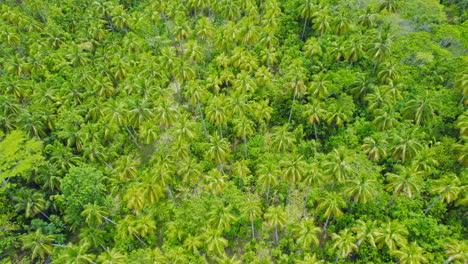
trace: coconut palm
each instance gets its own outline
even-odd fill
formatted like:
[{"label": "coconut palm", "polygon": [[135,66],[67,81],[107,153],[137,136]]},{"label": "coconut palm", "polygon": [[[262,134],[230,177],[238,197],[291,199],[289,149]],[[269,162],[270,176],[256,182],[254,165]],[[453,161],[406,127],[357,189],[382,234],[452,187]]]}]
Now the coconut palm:
[{"label": "coconut palm", "polygon": [[80,245],[75,245],[71,243],[69,243],[63,251],[58,255],[57,260],[62,262],[60,263],[79,264],[84,264],[93,263],[95,256],[92,254],[87,253],[88,250],[90,245],[86,243],[78,244]]},{"label": "coconut palm", "polygon": [[323,167],[327,176],[329,176],[333,184],[336,184],[337,182],[341,182],[345,180],[350,177],[353,171],[351,164],[351,158],[349,151],[343,147],[338,148],[334,150],[327,155],[327,160],[323,163]]},{"label": "coconut palm", "polygon": [[394,159],[401,160],[403,164],[411,160],[418,155],[421,150],[423,149],[423,145],[415,138],[416,130],[410,130],[404,129],[398,133],[393,134],[389,142],[391,146],[389,152]]},{"label": "coconut palm", "polygon": [[270,136],[270,142],[269,144],[273,150],[282,153],[292,148],[293,145],[295,140],[294,135],[293,133],[288,131],[288,126],[286,125],[282,125],[284,126],[277,126],[272,128],[272,133]]},{"label": "coconut palm", "polygon": [[205,144],[209,147],[205,153],[205,157],[217,163],[221,168],[223,171],[223,163],[228,157],[230,153],[230,145],[228,141],[227,140],[220,137],[216,134],[213,136],[209,136],[209,142]]},{"label": "coconut palm", "polygon": [[375,242],[377,243],[380,248],[385,245],[392,251],[399,247],[405,246],[407,243],[407,239],[404,237],[409,234],[404,224],[400,223],[397,219],[392,221],[388,220],[387,222],[381,224],[381,226],[377,229],[375,234],[376,238]]},{"label": "coconut palm", "polygon": [[321,228],[315,226],[315,222],[313,218],[305,218],[298,224],[294,226],[293,225],[292,232],[297,244],[303,249],[308,249],[312,246],[310,245],[318,246],[320,241],[319,240],[318,235],[321,231]]},{"label": "coconut palm", "polygon": [[375,125],[378,131],[384,131],[394,127],[398,124],[398,119],[397,121],[396,114],[391,110],[389,109],[385,110],[379,109],[374,112],[375,116],[375,118],[373,122]]},{"label": "coconut palm", "polygon": [[226,106],[224,97],[218,96],[209,100],[208,105],[206,109],[206,115],[207,119],[215,125],[219,126],[220,134],[221,137],[223,137],[222,132],[222,124],[226,123],[229,115],[228,111]]},{"label": "coconut palm", "polygon": [[323,264],[326,262],[323,260],[318,260],[316,255],[315,254],[309,255],[311,254],[306,254],[303,259],[297,259],[295,262],[295,264]]},{"label": "coconut palm", "polygon": [[14,206],[16,212],[24,211],[26,217],[28,218],[33,217],[39,213],[42,213],[46,206],[46,202],[44,198],[44,194],[40,192],[28,188],[22,187],[24,188],[19,189],[12,198],[15,203]]},{"label": "coconut palm", "polygon": [[97,262],[103,264],[123,264],[127,263],[126,260],[126,256],[118,251],[117,249],[113,248],[112,249],[108,249],[100,254],[97,258]]},{"label": "coconut palm", "polygon": [[308,123],[313,125],[314,129],[315,140],[316,139],[318,139],[317,132],[317,123],[318,123],[325,117],[326,111],[322,102],[318,100],[313,100],[312,102],[306,105],[305,104],[305,108],[303,112],[303,116],[306,118],[307,122]]},{"label": "coconut palm", "polygon": [[427,92],[426,95],[417,97],[407,102],[405,108],[402,109],[403,116],[406,118],[412,119],[416,125],[425,124],[433,119],[434,115],[434,102],[431,96]]},{"label": "coconut palm", "polygon": [[346,203],[345,201],[340,194],[341,193],[333,192],[325,192],[321,197],[319,200],[319,205],[318,203],[317,210],[319,211],[323,211],[323,215],[326,219],[326,221],[323,227],[323,230],[326,230],[329,221],[331,217],[333,217],[338,218],[344,215],[343,214],[342,208],[346,208]]},{"label": "coconut palm", "polygon": [[84,217],[85,222],[88,226],[92,227],[93,226],[99,226],[103,224],[103,220],[108,216],[108,212],[106,212],[105,208],[95,203],[91,204],[86,204],[84,207],[83,211],[81,212],[81,216]]},{"label": "coconut palm", "polygon": [[222,231],[215,229],[206,229],[202,236],[204,238],[204,242],[206,246],[208,251],[217,255],[223,255],[224,253],[224,248],[227,246],[228,242],[226,239],[221,236]]},{"label": "coconut palm", "polygon": [[218,206],[208,212],[207,215],[208,222],[212,227],[214,229],[222,231],[227,231],[230,229],[231,225],[237,221],[237,219],[231,212],[232,209],[231,206],[226,207],[222,206]]},{"label": "coconut palm", "polygon": [[284,84],[285,87],[289,89],[293,90],[293,95],[291,108],[288,119],[288,124],[289,124],[291,120],[295,102],[297,97],[300,97],[302,93],[306,90],[307,86],[305,85],[304,80],[302,80],[299,78],[295,77],[291,82],[288,82]]},{"label": "coconut palm", "polygon": [[422,185],[422,179],[423,173],[419,171],[415,171],[414,169],[409,167],[397,166],[395,171],[398,171],[398,174],[387,172],[386,176],[388,184],[386,186],[387,191],[392,191],[394,195],[392,199],[387,206],[387,209],[401,193],[410,198],[411,198],[420,192]]},{"label": "coconut palm", "polygon": [[345,230],[341,230],[338,234],[334,233],[331,236],[334,243],[333,244],[333,249],[337,249],[339,250],[337,256],[337,257],[334,263],[336,264],[340,258],[343,258],[349,255],[353,250],[357,250],[357,247],[354,241],[355,241],[355,237],[353,235],[348,229],[343,229]]},{"label": "coconut palm", "polygon": [[353,179],[346,182],[347,187],[344,191],[345,195],[352,197],[353,201],[353,205],[356,203],[360,203],[365,204],[371,199],[376,196],[378,183],[375,179],[370,178],[363,175],[359,175],[359,176]]},{"label": "coconut palm", "polygon": [[347,16],[345,12],[340,12],[340,14],[336,16],[335,17],[333,23],[333,27],[336,34],[341,35],[345,34],[349,31],[351,26],[351,22],[349,18]]},{"label": "coconut palm", "polygon": [[312,61],[315,56],[321,56],[323,55],[323,51],[321,46],[317,39],[313,37],[312,37],[308,39],[303,47],[304,54],[312,59]]},{"label": "coconut palm", "polygon": [[286,212],[285,212],[284,208],[279,205],[275,206],[270,206],[267,210],[264,216],[267,226],[272,227],[274,227],[275,231],[275,239],[277,245],[279,242],[278,232],[278,228],[281,228],[285,226],[287,218]]},{"label": "coconut palm", "polygon": [[244,212],[246,216],[246,221],[250,221],[251,225],[252,233],[252,239],[256,238],[255,237],[255,227],[254,223],[256,219],[257,219],[261,216],[262,212],[260,200],[251,198],[250,198],[246,201],[245,201],[242,207],[242,212]]},{"label": "coconut palm", "polygon": [[234,130],[237,136],[242,137],[244,142],[244,154],[246,159],[248,159],[247,137],[248,136],[254,134],[254,129],[255,123],[243,115],[242,117],[233,121],[234,123]]},{"label": "coconut palm", "polygon": [[304,39],[304,35],[307,23],[313,16],[316,8],[316,1],[314,0],[306,0],[302,2],[298,8],[299,13],[300,17],[304,19],[304,24],[302,33],[301,38]]},{"label": "coconut palm", "polygon": [[361,145],[361,149],[368,154],[368,158],[376,162],[377,162],[381,159],[386,157],[387,155],[384,144],[386,143],[385,140],[377,140],[371,137],[367,137],[363,139],[363,144]]},{"label": "coconut palm", "polygon": [[87,227],[80,229],[79,233],[80,243],[86,243],[90,245],[90,246],[94,248],[98,248],[100,246],[104,249],[105,249],[103,245],[104,241],[104,236],[106,232],[104,230],[93,227]]},{"label": "coconut palm", "polygon": [[462,190],[460,179],[454,174],[448,174],[439,179],[434,181],[432,187],[430,191],[431,194],[438,194],[437,198],[428,206],[424,213],[427,214],[434,204],[439,200],[446,201],[444,202],[449,203],[457,199],[460,194]]},{"label": "coconut palm", "polygon": [[42,233],[42,229],[38,228],[35,232],[28,233],[20,237],[22,244],[21,250],[30,249],[32,254],[31,256],[33,260],[38,256],[44,259],[46,254],[51,254],[53,250],[53,246],[51,244],[55,239],[55,235],[49,235]]},{"label": "coconut palm", "polygon": [[375,242],[377,234],[377,224],[378,224],[377,220],[369,220],[365,221],[361,219],[360,219],[356,221],[356,225],[351,229],[356,233],[356,237],[358,240],[355,245],[359,248],[362,243],[363,242],[367,242],[373,246],[374,247],[376,247],[376,242]]},{"label": "coconut palm", "polygon": [[304,160],[302,155],[293,154],[289,156],[285,159],[280,162],[281,169],[281,173],[284,179],[289,182],[288,194],[286,198],[286,205],[289,201],[289,198],[292,187],[294,183],[298,182],[302,179],[306,172],[307,164]]},{"label": "coconut palm", "polygon": [[306,208],[311,188],[320,187],[324,180],[324,176],[323,171],[322,169],[318,167],[317,163],[313,163],[312,165],[308,166],[302,182],[306,187],[307,188],[306,193],[304,200],[304,204],[302,212],[302,217],[305,217]]},{"label": "coconut palm", "polygon": [[328,12],[328,7],[323,7],[318,11],[314,13],[315,18],[313,20],[313,28],[317,33],[321,35],[325,33],[330,30],[331,26],[330,22],[331,18],[331,17]]},{"label": "coconut palm", "polygon": [[424,249],[418,246],[416,242],[413,242],[408,245],[401,246],[403,247],[399,250],[395,250],[391,253],[393,254],[399,258],[399,263],[404,264],[417,264],[426,263],[428,262],[427,258],[423,255],[424,253]]},{"label": "coconut palm", "polygon": [[468,260],[468,247],[465,241],[461,241],[453,240],[449,243],[445,244],[446,252],[445,250],[446,253],[449,257],[445,260],[443,264],[447,264],[452,261],[455,260],[459,260],[466,263]]},{"label": "coconut palm", "polygon": [[331,83],[328,79],[327,75],[323,74],[325,73],[321,73],[312,78],[314,79],[313,80],[310,84],[309,91],[310,95],[314,96],[315,97],[324,98],[328,96]]},{"label": "coconut palm", "polygon": [[265,162],[267,163],[262,163],[258,165],[257,169],[258,183],[263,185],[266,190],[266,197],[267,205],[269,202],[269,198],[270,188],[277,185],[277,178],[279,174],[278,168],[277,165],[272,162]]}]

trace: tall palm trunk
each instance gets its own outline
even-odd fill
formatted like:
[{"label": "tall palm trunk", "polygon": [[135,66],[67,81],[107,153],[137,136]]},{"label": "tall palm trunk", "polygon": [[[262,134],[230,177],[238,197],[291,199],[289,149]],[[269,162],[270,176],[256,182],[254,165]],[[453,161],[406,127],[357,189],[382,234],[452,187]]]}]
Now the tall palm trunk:
[{"label": "tall palm trunk", "polygon": [[276,224],[275,226],[275,234],[276,244],[278,245],[279,244],[278,233],[278,228]]},{"label": "tall palm trunk", "polygon": [[137,139],[136,138],[133,134],[128,127],[129,126],[125,126],[126,129],[128,133],[129,133],[133,140],[135,144],[138,148],[142,148],[141,147],[138,143]]},{"label": "tall palm trunk", "polygon": [[313,124],[315,137],[316,141],[318,139],[317,132],[317,127],[315,121]]},{"label": "tall palm trunk", "polygon": [[251,222],[252,234],[252,239],[256,238],[255,237],[255,232],[254,221],[252,218]]},{"label": "tall palm trunk", "polygon": [[443,264],[447,264],[453,260],[454,258],[455,257],[451,256],[445,260]]},{"label": "tall palm trunk", "polygon": [[307,23],[307,19],[305,19],[302,33],[301,38],[303,41],[304,39],[304,35]]},{"label": "tall palm trunk", "polygon": [[397,191],[392,199],[388,204],[386,207],[389,208],[393,203],[399,195],[401,193],[402,189],[401,189]]},{"label": "tall palm trunk", "polygon": [[222,126],[220,123],[219,125],[220,137],[223,138],[222,127]]},{"label": "tall palm trunk", "polygon": [[307,203],[311,188],[309,186],[306,192],[306,196],[305,196],[303,208],[302,213],[302,218],[306,217],[305,216],[306,207]]},{"label": "tall palm trunk", "polygon": [[323,231],[325,231],[327,227],[330,217],[331,216],[327,217],[326,221],[323,227]]},{"label": "tall palm trunk", "polygon": [[441,199],[442,195],[441,193],[428,207],[425,211],[424,214],[427,214],[429,210],[433,207],[436,202]]},{"label": "tall palm trunk", "polygon": [[289,204],[289,199],[292,188],[293,182],[291,179],[290,182],[287,195],[285,203],[288,204]]},{"label": "tall palm trunk", "polygon": [[247,144],[247,140],[246,136],[243,137],[244,145],[244,150],[245,158],[248,159],[248,151]]},{"label": "tall palm trunk", "polygon": [[336,264],[337,263],[339,259],[341,254],[341,250],[340,250],[334,263]]},{"label": "tall palm trunk", "polygon": [[200,103],[200,102],[197,98],[197,106],[200,113],[200,114],[202,121],[204,133],[204,137],[207,138],[207,131],[205,122],[203,113]]},{"label": "tall palm trunk", "polygon": [[167,191],[171,198],[175,206],[176,205],[177,205],[171,189],[169,184],[166,184]]},{"label": "tall palm trunk", "polygon": [[269,198],[270,188],[270,184],[268,184],[266,194],[266,200],[268,206],[269,204]]},{"label": "tall palm trunk", "polygon": [[296,98],[297,91],[297,87],[296,86],[293,96],[292,104],[288,120],[288,124],[289,124],[291,120],[294,107],[294,105]]}]

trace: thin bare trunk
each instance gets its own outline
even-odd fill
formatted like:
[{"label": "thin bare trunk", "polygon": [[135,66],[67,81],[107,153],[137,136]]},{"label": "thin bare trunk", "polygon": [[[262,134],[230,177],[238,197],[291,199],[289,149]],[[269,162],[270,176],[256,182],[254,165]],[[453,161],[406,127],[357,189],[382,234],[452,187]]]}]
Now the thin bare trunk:
[{"label": "thin bare trunk", "polygon": [[170,196],[175,206],[176,205],[177,205],[174,197],[169,184],[166,184],[166,186],[168,193]]},{"label": "thin bare trunk", "polygon": [[304,201],[303,209],[302,211],[302,215],[303,219],[305,217],[306,207],[308,199],[308,197],[310,193],[311,188],[309,186],[306,192],[306,195]]},{"label": "thin bare trunk", "polygon": [[197,104],[200,114],[202,121],[204,132],[205,139],[207,136],[207,131],[205,122],[202,109],[201,108],[200,102],[197,98]]},{"label": "thin bare trunk", "polygon": [[251,222],[252,234],[252,239],[256,238],[255,237],[255,233],[254,222],[252,218]]},{"label": "thin bare trunk", "polygon": [[453,260],[454,258],[455,257],[451,256],[445,260],[443,264],[447,264]]},{"label": "thin bare trunk", "polygon": [[247,140],[245,135],[243,139],[244,143],[244,150],[245,158],[248,159],[248,155]]},{"label": "thin bare trunk", "polygon": [[330,217],[327,217],[326,221],[323,227],[323,231],[325,231],[327,227]]},{"label": "thin bare trunk", "polygon": [[293,99],[291,108],[288,120],[288,124],[289,124],[291,120],[294,107],[295,99],[296,101],[297,88],[296,88],[293,95]]},{"label": "thin bare trunk", "polygon": [[304,39],[304,35],[307,23],[307,19],[305,19],[302,33],[301,38],[303,41]]},{"label": "thin bare trunk", "polygon": [[286,204],[289,204],[289,200],[290,194],[292,189],[293,181],[291,180],[289,185],[288,192],[286,199]]},{"label": "thin bare trunk", "polygon": [[313,124],[314,128],[315,139],[317,140],[318,138],[317,133],[317,129],[315,121]]},{"label": "thin bare trunk", "polygon": [[276,224],[275,226],[275,234],[276,244],[278,245],[279,244],[278,233],[278,228]]},{"label": "thin bare trunk", "polygon": [[424,214],[427,214],[429,210],[433,207],[436,202],[441,199],[442,194],[440,194],[429,206],[425,211]]},{"label": "thin bare trunk", "polygon": [[139,145],[137,140],[133,134],[128,127],[129,126],[125,126],[126,129],[128,133],[129,133],[133,140],[135,144],[138,148],[141,148],[141,146]]}]

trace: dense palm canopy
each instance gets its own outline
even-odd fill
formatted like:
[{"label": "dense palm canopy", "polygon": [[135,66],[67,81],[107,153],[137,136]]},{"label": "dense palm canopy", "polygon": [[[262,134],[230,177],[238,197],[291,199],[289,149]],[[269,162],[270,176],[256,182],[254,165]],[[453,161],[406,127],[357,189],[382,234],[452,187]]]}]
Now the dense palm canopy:
[{"label": "dense palm canopy", "polygon": [[274,0],[98,1],[90,0],[40,1],[2,0],[0,6],[0,256],[1,263],[175,263],[426,263],[466,263],[465,224],[468,155],[466,9],[465,1],[409,0]]}]

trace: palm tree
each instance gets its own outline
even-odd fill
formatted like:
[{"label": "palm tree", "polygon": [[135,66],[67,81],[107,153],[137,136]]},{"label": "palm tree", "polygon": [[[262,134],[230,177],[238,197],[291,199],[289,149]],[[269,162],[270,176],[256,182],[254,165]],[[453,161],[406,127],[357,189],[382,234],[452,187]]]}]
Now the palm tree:
[{"label": "palm tree", "polygon": [[57,260],[61,261],[62,263],[77,264],[84,264],[93,263],[94,258],[96,257],[92,254],[88,254],[87,252],[89,248],[89,244],[85,243],[79,244],[80,245],[75,245],[71,243],[70,242],[64,250],[59,256],[58,254]]},{"label": "palm tree", "polygon": [[228,245],[228,241],[224,238],[221,235],[222,231],[215,229],[206,229],[202,236],[203,237],[205,242],[204,242],[207,247],[208,251],[214,253],[218,255],[223,255],[224,253],[224,248]]},{"label": "palm tree", "polygon": [[423,149],[423,145],[415,139],[415,135],[417,131],[416,129],[410,130],[405,129],[397,133],[393,134],[390,141],[391,145],[392,145],[389,151],[394,159],[398,159],[405,163],[410,160],[414,157],[418,155],[421,150]]},{"label": "palm tree", "polygon": [[387,84],[387,85],[393,82],[394,82],[400,78],[400,72],[397,65],[388,63],[387,64],[383,64],[377,75],[377,76],[379,80],[382,84]]},{"label": "palm tree", "polygon": [[296,260],[295,263],[296,264],[323,264],[326,262],[323,260],[317,260],[317,258],[315,254],[312,255],[308,254],[301,260],[301,259]]},{"label": "palm tree", "polygon": [[256,199],[249,198],[248,200],[244,202],[242,209],[242,212],[245,212],[247,221],[250,221],[252,230],[252,239],[256,238],[255,237],[255,230],[254,221],[261,216],[262,211],[261,206],[260,200]]},{"label": "palm tree", "polygon": [[381,158],[385,158],[387,155],[384,145],[386,143],[385,140],[377,140],[371,137],[367,137],[363,139],[363,144],[361,145],[361,149],[368,154],[368,158],[376,162],[378,162]]},{"label": "palm tree", "polygon": [[303,160],[303,155],[294,154],[290,156],[288,156],[285,160],[281,160],[280,165],[282,167],[282,171],[281,172],[284,179],[290,182],[288,190],[288,194],[286,198],[286,204],[290,203],[289,202],[289,198],[292,187],[295,182],[299,182],[305,174],[306,172],[307,163]]},{"label": "palm tree", "polygon": [[443,264],[447,264],[452,261],[457,259],[461,261],[466,263],[468,260],[468,247],[465,241],[461,241],[453,240],[449,243],[445,244],[446,252],[445,250],[446,253],[449,257],[445,260]]},{"label": "palm tree", "polygon": [[184,90],[188,100],[192,105],[197,106],[200,116],[202,120],[204,131],[204,136],[207,137],[206,125],[205,122],[203,112],[202,110],[200,101],[206,96],[206,91],[204,87],[205,86],[202,86],[198,80],[192,80],[188,82],[187,81],[187,86]]},{"label": "palm tree", "polygon": [[278,232],[278,228],[281,228],[285,226],[287,218],[286,212],[285,212],[284,208],[279,205],[275,206],[270,206],[264,216],[265,220],[267,221],[267,225],[270,227],[274,227],[275,231],[275,239],[277,245],[279,243]]},{"label": "palm tree", "polygon": [[234,130],[237,135],[238,136],[243,138],[244,144],[244,154],[246,159],[248,159],[247,137],[248,136],[254,134],[254,129],[255,123],[249,119],[245,116],[243,116],[239,119],[233,120],[234,124]]},{"label": "palm tree", "polygon": [[424,213],[427,214],[436,202],[441,199],[447,203],[449,203],[457,199],[462,190],[460,179],[454,174],[446,175],[440,179],[434,181],[433,185],[430,191],[431,194],[439,194],[435,200],[428,206]]},{"label": "palm tree", "polygon": [[398,166],[397,167],[398,174],[391,173],[387,173],[386,176],[388,184],[386,186],[387,191],[393,191],[394,194],[392,199],[387,206],[387,209],[391,205],[400,194],[403,193],[408,197],[411,198],[419,192],[421,188],[422,184],[422,178],[423,174],[419,171],[415,171],[413,168]]},{"label": "palm tree", "polygon": [[362,74],[358,75],[357,80],[354,82],[353,86],[350,90],[350,91],[355,99],[357,99],[361,100],[368,94],[372,92],[375,86],[374,83],[374,79],[370,78],[368,74]]},{"label": "palm tree", "polygon": [[304,39],[304,35],[306,27],[308,20],[309,20],[313,17],[315,9],[316,9],[316,1],[312,0],[304,0],[306,1],[302,2],[298,9],[300,17],[304,19],[304,23],[301,39]]},{"label": "palm tree", "polygon": [[106,251],[101,253],[97,258],[97,262],[103,264],[123,264],[127,263],[126,260],[126,256],[118,251],[117,249],[113,248],[111,249],[106,249]]},{"label": "palm tree", "polygon": [[222,124],[226,123],[228,118],[228,112],[223,97],[219,96],[216,96],[209,100],[208,105],[206,109],[206,116],[210,122],[211,122],[215,125],[219,126],[220,132],[220,136],[223,137],[222,130]]},{"label": "palm tree", "polygon": [[313,218],[304,218],[299,224],[295,225],[292,229],[296,242],[302,249],[307,249],[311,247],[311,245],[318,246],[320,242],[318,236],[321,230],[319,227],[315,226],[315,222]]},{"label": "palm tree", "polygon": [[182,182],[187,183],[197,184],[200,180],[200,177],[202,173],[202,168],[201,164],[194,158],[190,157],[181,162],[179,168],[177,172],[178,175],[182,177]]},{"label": "palm tree", "polygon": [[402,109],[403,116],[410,119],[414,120],[416,125],[424,124],[431,121],[434,116],[434,104],[433,100],[429,95],[429,93],[425,93],[427,94],[423,96],[419,96],[416,98],[411,100],[406,103],[406,107]]},{"label": "palm tree", "polygon": [[88,226],[93,227],[99,226],[103,224],[103,219],[107,218],[108,213],[106,211],[104,207],[99,205],[95,203],[91,204],[86,204],[84,207],[83,211],[81,212],[81,216],[83,216],[85,221]]},{"label": "palm tree", "polygon": [[339,234],[334,233],[331,235],[334,243],[332,248],[335,249],[339,249],[339,251],[337,255],[337,257],[334,263],[336,264],[338,262],[339,258],[343,258],[349,255],[353,250],[357,250],[358,248],[355,243],[355,238],[352,233],[348,229],[344,229],[339,232]]},{"label": "palm tree", "polygon": [[175,107],[176,103],[167,97],[163,97],[158,98],[160,99],[155,102],[155,106],[154,112],[155,120],[157,120],[160,127],[163,129],[170,127],[176,120],[177,115],[178,117],[178,112]]},{"label": "palm tree", "polygon": [[104,241],[104,236],[106,232],[104,230],[93,227],[86,227],[81,229],[80,229],[79,233],[80,243],[86,243],[90,245],[90,246],[94,248],[98,248],[98,246],[100,246],[104,249],[105,249],[103,245]]},{"label": "palm tree", "polygon": [[313,20],[313,28],[317,33],[321,35],[328,31],[331,28],[330,21],[331,18],[328,12],[328,7],[323,7],[318,11],[314,13],[315,17]]},{"label": "palm tree", "polygon": [[319,203],[317,207],[318,212],[319,211],[324,211],[323,215],[326,219],[326,221],[323,227],[323,230],[326,230],[329,220],[332,217],[338,218],[342,216],[343,216],[342,208],[346,207],[346,203],[344,199],[341,197],[340,193],[334,192],[325,192],[321,198],[319,199]]},{"label": "palm tree", "polygon": [[358,240],[355,245],[359,248],[362,242],[366,241],[372,245],[373,247],[377,247],[375,242],[377,234],[377,220],[369,220],[365,221],[361,219],[360,219],[358,220],[357,221],[357,225],[352,228],[352,230],[356,232],[356,237]]},{"label": "palm tree", "polygon": [[277,170],[277,165],[272,162],[265,162],[267,163],[262,163],[258,165],[257,169],[258,183],[263,185],[266,189],[266,199],[267,205],[269,202],[269,198],[270,188],[273,186],[277,185],[277,177],[279,173],[278,168]]},{"label": "palm tree", "polygon": [[313,97],[326,98],[329,94],[329,88],[331,84],[331,83],[328,79],[327,75],[323,73],[320,73],[314,77],[312,82],[310,84],[309,91],[310,95],[315,96]]},{"label": "palm tree", "polygon": [[369,28],[373,27],[375,24],[376,18],[376,14],[375,14],[370,6],[368,6],[365,11],[364,13],[359,16],[359,25]]},{"label": "palm tree", "polygon": [[385,10],[389,12],[390,13],[395,13],[397,12],[398,0],[384,0],[379,9],[379,11]]},{"label": "palm tree", "polygon": [[384,244],[392,251],[399,247],[405,246],[407,243],[405,236],[409,234],[404,224],[402,224],[397,220],[392,221],[388,220],[388,221],[382,224],[377,230],[375,234],[376,236],[376,242],[381,248]]},{"label": "palm tree", "polygon": [[353,198],[353,205],[358,202],[363,203],[361,204],[366,204],[368,200],[369,200],[376,196],[377,192],[377,188],[378,184],[376,180],[369,177],[362,175],[360,175],[354,179],[347,181],[347,186],[344,191],[345,195],[349,196]]},{"label": "palm tree", "polygon": [[325,169],[325,173],[330,177],[334,186],[337,182],[341,182],[345,180],[350,176],[353,171],[351,167],[351,162],[350,158],[349,151],[343,147],[338,148],[334,150],[327,155],[327,160],[323,164],[323,168]]},{"label": "palm tree", "polygon": [[424,251],[424,249],[418,246],[416,242],[413,242],[408,245],[401,246],[403,247],[399,250],[395,250],[391,253],[393,254],[399,258],[399,263],[404,264],[417,264],[424,263],[428,262],[427,258],[423,255]]},{"label": "palm tree", "polygon": [[206,175],[204,180],[206,184],[205,188],[213,192],[214,194],[221,193],[226,185],[227,175],[223,175],[218,169],[211,169]]},{"label": "palm tree", "polygon": [[196,124],[194,121],[190,120],[190,118],[186,115],[181,115],[178,119],[178,121],[175,126],[174,129],[175,134],[177,142],[190,142],[192,138],[194,138],[196,134],[195,133],[194,128]]},{"label": "palm tree", "polygon": [[279,126],[273,127],[272,132],[270,136],[270,142],[269,144],[273,150],[282,153],[289,149],[293,146],[295,140],[294,135],[293,133],[288,131],[288,126],[286,125],[282,125],[284,126]]},{"label": "palm tree", "polygon": [[199,254],[198,248],[199,249],[203,244],[203,243],[200,237],[189,235],[185,238],[183,245],[186,249],[196,255]]},{"label": "palm tree", "polygon": [[16,193],[12,198],[15,202],[14,206],[16,212],[24,211],[26,218],[33,217],[37,214],[41,212],[44,216],[46,215],[42,212],[45,208],[46,204],[43,193],[28,188],[22,187],[24,188],[19,189]]},{"label": "palm tree", "polygon": [[316,38],[312,37],[308,39],[303,47],[304,54],[309,57],[313,60],[315,56],[322,56],[323,52],[322,48],[320,44],[317,40]]},{"label": "palm tree", "polygon": [[303,115],[306,119],[308,123],[313,125],[314,129],[315,140],[316,139],[318,139],[317,132],[317,123],[319,123],[325,116],[326,111],[322,102],[318,100],[313,100],[312,102],[306,105],[304,111],[303,110]]},{"label": "palm tree", "polygon": [[55,235],[48,235],[44,234],[40,228],[33,232],[21,236],[20,239],[22,242],[22,250],[29,249],[32,253],[31,257],[34,259],[39,256],[40,256],[43,260],[46,254],[51,254],[53,250],[53,246],[51,244],[55,239]]},{"label": "palm tree", "polygon": [[305,217],[306,208],[311,188],[318,187],[320,187],[324,180],[324,175],[322,169],[317,166],[317,163],[313,163],[312,165],[308,166],[307,170],[302,182],[307,188],[306,194],[304,200],[304,204],[302,212],[302,217]]},{"label": "palm tree", "polygon": [[205,157],[214,161],[218,164],[223,172],[224,174],[223,163],[226,160],[230,153],[230,146],[229,142],[225,139],[220,137],[216,134],[213,136],[209,136],[209,142],[205,144],[209,147],[205,153]]},{"label": "palm tree", "polygon": [[301,93],[305,91],[307,87],[304,82],[304,81],[297,77],[293,77],[295,78],[290,82],[285,83],[284,86],[289,89],[292,89],[293,91],[293,96],[291,108],[288,119],[288,124],[289,124],[291,120],[295,102],[297,97],[298,97],[302,94]]},{"label": "palm tree", "polygon": [[389,109],[385,110],[379,109],[375,111],[375,118],[373,122],[375,125],[378,131],[384,131],[394,127],[398,124],[398,119],[397,121],[396,114],[391,110]]},{"label": "palm tree", "polygon": [[207,213],[207,217],[208,221],[207,222],[211,225],[213,229],[223,231],[229,231],[231,224],[236,223],[237,219],[231,212],[232,209],[231,206],[226,207],[222,206],[217,206],[217,207]]},{"label": "palm tree", "polygon": [[335,24],[333,26],[336,33],[336,34],[341,35],[346,34],[350,29],[351,23],[350,19],[346,16],[345,12],[339,12],[341,13],[337,16],[335,16],[335,20],[333,24]]}]

